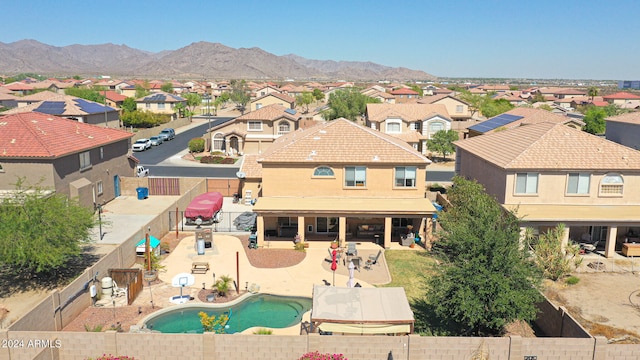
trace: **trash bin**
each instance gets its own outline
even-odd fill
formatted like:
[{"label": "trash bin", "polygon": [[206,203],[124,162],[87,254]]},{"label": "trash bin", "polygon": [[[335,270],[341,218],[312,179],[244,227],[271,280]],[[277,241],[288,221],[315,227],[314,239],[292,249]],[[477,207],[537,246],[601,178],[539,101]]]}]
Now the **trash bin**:
[{"label": "trash bin", "polygon": [[143,200],[147,198],[148,198],[149,190],[147,187],[138,187],[137,189],[136,187],[138,201],[139,200]]}]

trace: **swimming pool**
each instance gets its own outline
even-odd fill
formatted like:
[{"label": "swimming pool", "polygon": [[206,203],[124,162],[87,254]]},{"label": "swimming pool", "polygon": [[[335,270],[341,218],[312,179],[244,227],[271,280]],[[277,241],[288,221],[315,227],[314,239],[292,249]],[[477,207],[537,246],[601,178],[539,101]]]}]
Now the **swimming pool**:
[{"label": "swimming pool", "polygon": [[203,329],[198,312],[203,311],[210,315],[230,314],[226,334],[241,332],[252,327],[279,328],[285,328],[301,322],[303,314],[310,310],[312,302],[311,298],[281,296],[265,294],[249,296],[234,304],[207,305],[201,304],[185,305],[168,309],[168,311],[150,315],[143,323],[148,329],[166,333],[203,333]]}]

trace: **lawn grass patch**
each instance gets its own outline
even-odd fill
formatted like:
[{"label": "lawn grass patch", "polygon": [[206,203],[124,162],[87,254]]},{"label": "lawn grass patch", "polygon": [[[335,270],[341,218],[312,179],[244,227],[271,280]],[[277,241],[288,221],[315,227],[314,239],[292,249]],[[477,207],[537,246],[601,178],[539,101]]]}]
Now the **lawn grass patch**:
[{"label": "lawn grass patch", "polygon": [[424,297],[425,292],[424,285],[426,277],[430,272],[430,268],[435,261],[428,252],[420,251],[392,250],[387,250],[384,255],[389,269],[392,280],[389,284],[383,285],[383,287],[404,287],[409,303]]}]

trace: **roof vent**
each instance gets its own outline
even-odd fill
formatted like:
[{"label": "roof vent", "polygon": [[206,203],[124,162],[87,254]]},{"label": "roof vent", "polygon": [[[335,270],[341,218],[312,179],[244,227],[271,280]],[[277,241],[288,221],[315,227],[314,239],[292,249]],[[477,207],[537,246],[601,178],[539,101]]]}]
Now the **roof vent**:
[{"label": "roof vent", "polygon": [[321,138],[317,136],[313,137],[313,140],[320,140]]},{"label": "roof vent", "polygon": [[379,161],[380,160],[379,156],[375,155],[372,160],[375,161]]},{"label": "roof vent", "polygon": [[316,150],[312,150],[310,155],[313,156],[317,155],[317,154]]},{"label": "roof vent", "polygon": [[327,130],[319,130],[319,133],[324,134],[328,133],[325,131]]}]

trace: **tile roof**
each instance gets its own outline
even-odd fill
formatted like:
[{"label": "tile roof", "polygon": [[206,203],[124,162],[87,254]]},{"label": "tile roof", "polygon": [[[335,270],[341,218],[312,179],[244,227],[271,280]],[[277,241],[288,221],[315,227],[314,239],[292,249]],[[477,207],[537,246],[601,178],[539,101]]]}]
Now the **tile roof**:
[{"label": "tile roof", "polygon": [[300,117],[292,114],[286,111],[288,109],[281,105],[277,104],[271,104],[245,114],[236,118],[234,121],[241,120],[274,120],[279,118],[284,117],[293,121],[297,121]]},{"label": "tile roof", "polygon": [[14,82],[9,84],[3,85],[3,87],[8,89],[12,91],[22,91],[33,90],[33,86],[20,82]]},{"label": "tile roof", "polygon": [[[10,109],[2,114],[15,114],[35,111],[36,112],[43,112],[58,116],[82,116],[91,114],[104,113],[106,105],[99,103],[67,95],[58,95],[56,96],[21,107]],[[107,105],[106,110],[110,112],[117,111],[117,110]]]},{"label": "tile roof", "polygon": [[522,126],[512,130],[497,132],[454,142],[456,146],[504,169],[584,170],[640,170],[640,152],[627,147],[561,124],[547,123],[540,123],[526,126]]},{"label": "tile roof", "polygon": [[62,95],[51,91],[41,91],[36,93],[24,96],[20,98],[20,102],[28,102],[39,101],[48,100],[52,98],[60,97]]},{"label": "tile roof", "polygon": [[633,124],[640,125],[640,112],[631,112],[629,113],[623,114],[606,118],[605,121],[620,122]]},{"label": "tile roof", "polygon": [[517,107],[504,113],[512,115],[522,116],[523,118],[505,126],[507,128],[513,128],[522,125],[527,125],[545,122],[564,124],[568,122],[575,121],[581,122],[579,120],[562,115],[556,114],[546,110],[534,108],[522,107]]},{"label": "tile roof", "polygon": [[616,93],[604,96],[603,95],[603,99],[607,100],[622,99],[640,99],[640,96],[627,92],[618,92]]},{"label": "tile roof", "polygon": [[279,92],[272,92],[274,93],[269,93],[257,98],[251,101],[254,102],[260,100],[267,97],[274,97],[284,101],[288,103],[294,103],[295,99],[287,95],[283,94]]},{"label": "tile roof", "polygon": [[463,104],[469,105],[468,103],[460,99],[455,97],[450,94],[435,94],[437,95],[427,96],[423,97],[422,99],[418,100],[418,103],[425,104],[433,104],[441,100],[448,98],[450,98]]},{"label": "tile roof", "polygon": [[328,164],[400,164],[430,164],[429,160],[405,142],[399,139],[370,128],[362,126],[343,118],[339,118],[307,129],[296,131],[276,139],[263,155],[259,161],[263,163],[283,163]]},{"label": "tile roof", "polygon": [[122,101],[123,101],[128,97],[113,91],[106,91],[106,96],[109,100],[117,102]]},{"label": "tile roof", "polygon": [[262,154],[245,154],[243,157],[242,167],[241,165],[240,171],[245,173],[246,178],[262,178],[262,167],[260,163],[258,163],[258,159],[262,157]]},{"label": "tile roof", "polygon": [[56,158],[127,139],[134,135],[118,129],[104,128],[42,113],[30,112],[11,115],[0,116],[0,158]]},{"label": "tile roof", "polygon": [[407,88],[400,88],[391,91],[390,94],[395,95],[419,95],[419,93],[411,89]]},{"label": "tile roof", "polygon": [[376,104],[367,104],[366,111],[368,121],[379,122],[391,117],[399,117],[407,121],[415,121],[427,119],[437,115],[445,118],[451,120],[445,105],[443,104],[427,104],[413,103],[397,104],[380,103]]}]

